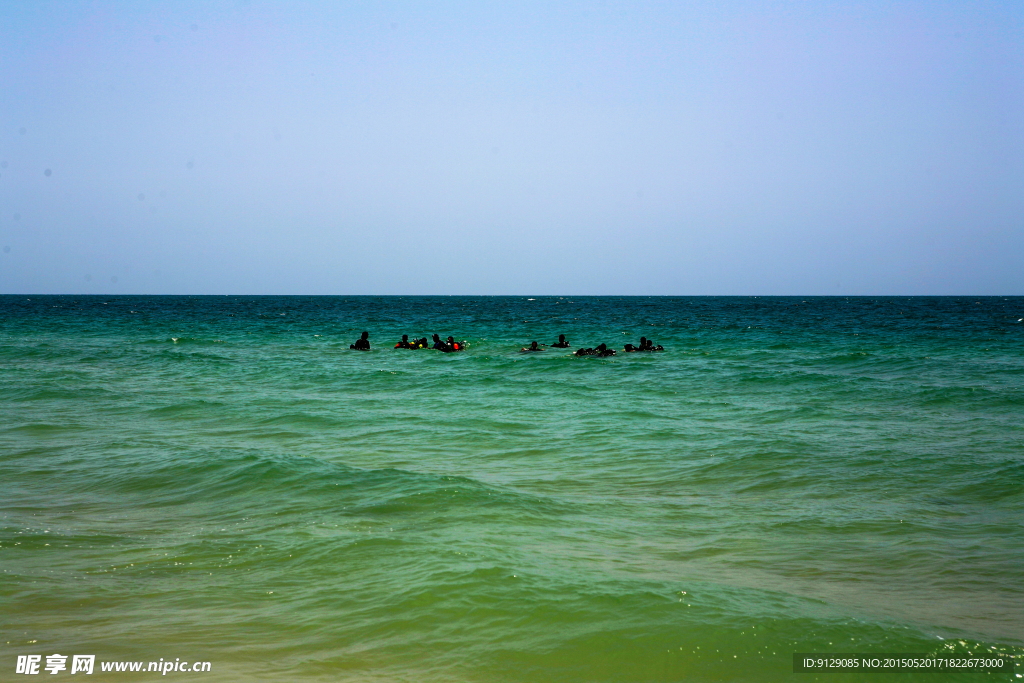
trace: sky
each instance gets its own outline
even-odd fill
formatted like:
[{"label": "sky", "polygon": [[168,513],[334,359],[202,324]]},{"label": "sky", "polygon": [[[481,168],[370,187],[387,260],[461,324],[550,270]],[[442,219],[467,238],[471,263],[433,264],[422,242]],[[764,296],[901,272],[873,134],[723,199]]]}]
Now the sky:
[{"label": "sky", "polygon": [[0,293],[137,294],[1024,295],[1024,2],[745,2],[307,2],[221,1],[67,2],[0,0]]}]

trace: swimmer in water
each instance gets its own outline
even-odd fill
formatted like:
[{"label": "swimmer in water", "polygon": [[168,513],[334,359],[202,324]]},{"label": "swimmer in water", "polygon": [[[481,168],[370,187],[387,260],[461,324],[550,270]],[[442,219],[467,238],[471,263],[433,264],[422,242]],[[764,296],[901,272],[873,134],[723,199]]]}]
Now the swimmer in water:
[{"label": "swimmer in water", "polygon": [[634,352],[639,350],[630,343],[627,343],[624,348],[624,352]]},{"label": "swimmer in water", "polygon": [[437,350],[444,351],[448,350],[447,346],[440,338],[436,333],[432,335],[434,343],[432,349]]},{"label": "swimmer in water", "polygon": [[364,331],[361,336],[362,337],[353,344],[349,346],[351,350],[370,350],[370,344],[368,340],[368,332]]},{"label": "swimmer in water", "polygon": [[408,335],[402,335],[401,341],[397,342],[394,348],[399,349],[410,349],[414,347],[411,344],[408,339]]},{"label": "swimmer in water", "polygon": [[452,352],[459,351],[463,350],[462,345],[454,340],[452,336],[447,337],[447,343],[448,351]]},{"label": "swimmer in water", "polygon": [[603,343],[594,349],[595,355],[602,357],[612,356],[616,355],[615,349],[608,349],[606,344]]},{"label": "swimmer in water", "polygon": [[664,349],[660,344],[655,348],[653,340],[647,338],[646,345],[640,350],[651,352],[659,351],[663,351]]},{"label": "swimmer in water", "polygon": [[560,334],[557,342],[551,345],[552,348],[569,348],[569,344],[566,340],[564,334]]},{"label": "swimmer in water", "polygon": [[573,355],[583,357],[581,356],[585,356],[594,355],[596,349],[590,348],[581,348],[576,351]]},{"label": "swimmer in water", "polygon": [[533,341],[529,347],[525,347],[521,349],[521,352],[534,352],[543,351],[543,349],[539,347],[537,341]]},{"label": "swimmer in water", "polygon": [[641,337],[639,346],[633,346],[627,345],[628,348],[624,349],[628,352],[646,352],[655,350],[652,345],[652,341],[647,339],[646,337]]}]

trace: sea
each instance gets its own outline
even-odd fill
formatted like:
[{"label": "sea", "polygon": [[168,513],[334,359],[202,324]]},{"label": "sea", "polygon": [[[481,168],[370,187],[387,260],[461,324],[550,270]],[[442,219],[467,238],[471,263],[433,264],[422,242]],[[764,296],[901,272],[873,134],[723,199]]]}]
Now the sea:
[{"label": "sea", "polygon": [[[0,305],[0,681],[15,680],[36,660],[42,678],[70,676],[76,656],[94,657],[94,680],[511,682],[672,681],[1019,681],[1024,662],[1024,297],[772,297],[78,296],[4,295]],[[466,342],[461,353],[393,348],[401,336],[434,335]],[[795,671],[795,655],[835,659],[853,654],[863,669]],[[174,664],[162,674],[106,671],[127,662]],[[870,669],[867,657],[930,660],[910,668]],[[573,350],[605,343],[619,352],[613,357],[575,357]],[[659,353],[623,353],[643,335],[665,348]],[[572,347],[522,353],[532,340],[550,345],[563,333]],[[348,348],[365,330],[373,347],[367,353]]]}]

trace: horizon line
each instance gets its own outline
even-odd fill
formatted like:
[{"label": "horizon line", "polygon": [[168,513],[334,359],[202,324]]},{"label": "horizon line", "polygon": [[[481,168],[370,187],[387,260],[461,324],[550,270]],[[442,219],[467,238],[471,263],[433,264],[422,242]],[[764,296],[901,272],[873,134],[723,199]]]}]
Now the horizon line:
[{"label": "horizon line", "polygon": [[909,298],[920,297],[939,298],[960,297],[991,298],[1024,297],[1024,294],[983,294],[969,293],[947,294],[896,294],[892,293],[876,294],[607,294],[422,294],[357,294],[353,293],[335,294],[258,294],[236,293],[123,293],[101,292],[75,293],[29,293],[0,293],[4,297],[12,297],[89,296],[122,297],[190,296],[201,297],[369,297],[410,298],[435,297],[496,298],[566,298],[571,297],[606,298],[610,297],[627,298],[722,298],[726,297],[743,298],[798,298],[802,297],[821,298],[845,298],[892,297]]}]

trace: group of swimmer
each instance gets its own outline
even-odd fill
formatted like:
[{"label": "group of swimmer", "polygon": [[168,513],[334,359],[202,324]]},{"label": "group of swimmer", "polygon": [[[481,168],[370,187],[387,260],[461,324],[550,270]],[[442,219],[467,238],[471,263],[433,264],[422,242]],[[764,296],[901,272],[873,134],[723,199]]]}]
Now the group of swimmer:
[{"label": "group of swimmer", "polygon": [[[427,349],[439,350],[443,352],[456,352],[464,350],[465,342],[456,342],[453,337],[449,336],[446,341],[441,340],[439,334],[433,334],[433,346],[429,346],[429,343],[426,337],[421,338],[410,341],[407,335],[402,335],[401,340],[393,346],[396,349],[406,349],[410,350]],[[355,350],[370,350],[369,336],[368,332],[364,331],[359,339],[354,344],[350,345],[350,349]]]},{"label": "group of swimmer", "polygon": [[[400,341],[394,345],[394,349],[402,349],[415,350],[428,348],[445,352],[457,352],[465,349],[466,342],[456,342],[451,335],[445,340],[441,340],[439,334],[433,334],[433,346],[430,346],[426,337],[415,339],[410,341],[407,335],[403,335]],[[627,342],[623,351],[628,353],[635,352],[648,352],[665,351],[662,345],[655,346],[653,341],[641,336],[639,347]],[[594,348],[581,348],[574,352],[573,356],[595,356],[604,357],[616,355],[616,351],[609,348],[603,343]],[[537,341],[533,341],[529,347],[523,347],[520,352],[540,352],[546,348],[569,348],[570,344],[566,339],[564,334],[560,334],[557,342],[550,345],[539,345]],[[359,339],[349,347],[353,350],[370,350],[369,333],[364,331]]]},{"label": "group of swimmer", "polygon": [[465,342],[456,342],[452,336],[447,337],[447,340],[441,340],[439,334],[432,334],[434,345],[428,348],[428,342],[426,337],[414,340],[410,342],[407,335],[402,335],[401,340],[393,346],[396,349],[406,349],[413,350],[429,348],[445,352],[456,352],[464,350]]},{"label": "group of swimmer", "polygon": [[650,340],[645,337],[641,337],[639,346],[637,347],[627,343],[624,349],[625,352],[648,352],[665,351],[662,345],[654,346],[653,340]]},{"label": "group of swimmer", "polygon": [[[604,357],[616,355],[616,350],[608,348],[606,344],[603,343],[593,348],[580,348],[572,354],[578,356],[595,356]],[[629,343],[625,344],[624,352],[647,352],[664,351],[663,345],[654,346],[653,341],[649,340],[642,336],[639,347]],[[538,345],[538,341],[533,341],[529,347],[522,348],[520,352],[534,352],[543,351],[542,345]],[[559,341],[551,345],[551,348],[569,348],[569,344],[566,340],[564,334],[559,336]]]}]

